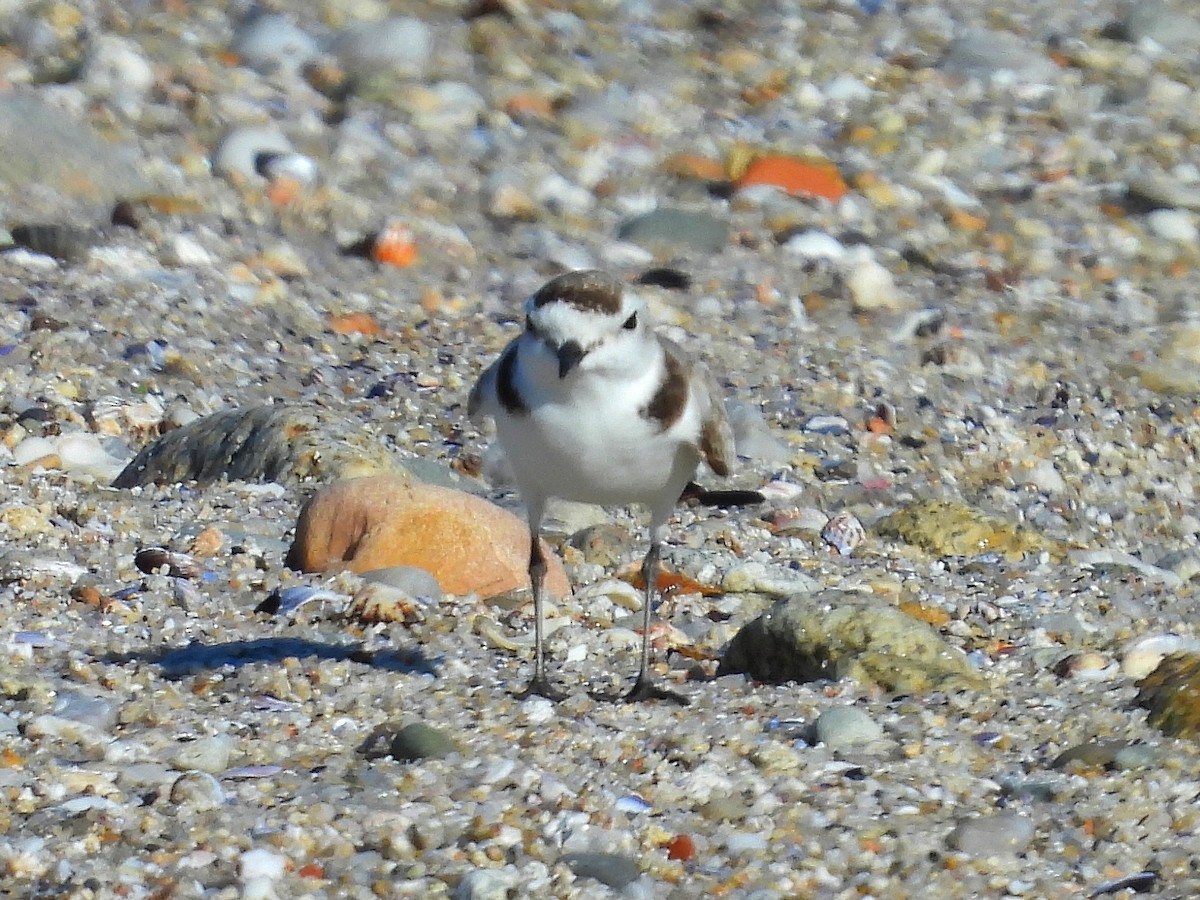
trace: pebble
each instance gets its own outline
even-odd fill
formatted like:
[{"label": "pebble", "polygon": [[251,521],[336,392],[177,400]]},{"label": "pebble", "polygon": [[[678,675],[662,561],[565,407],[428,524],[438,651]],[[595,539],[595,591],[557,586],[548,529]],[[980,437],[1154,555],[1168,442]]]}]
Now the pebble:
[{"label": "pebble", "polygon": [[870,715],[858,707],[850,706],[841,706],[827,710],[819,715],[814,725],[814,734],[817,741],[824,744],[831,750],[839,750],[869,744],[883,737],[883,729]]},{"label": "pebble", "polygon": [[92,42],[81,75],[90,92],[110,100],[127,115],[136,116],[140,114],[142,104],[154,85],[155,75],[153,67],[135,42],[111,34],[101,34]]},{"label": "pebble", "polygon": [[725,573],[721,583],[722,590],[727,592],[748,593],[757,593],[775,597],[788,597],[815,592],[819,587],[818,583],[809,576],[797,571],[753,561],[737,564]]},{"label": "pebble", "polygon": [[664,206],[628,220],[619,227],[617,235],[620,240],[643,245],[653,249],[664,248],[671,250],[688,249],[704,253],[719,253],[729,241],[730,226],[726,220],[705,212]]},{"label": "pebble", "polygon": [[415,722],[402,727],[389,741],[389,753],[397,760],[416,760],[430,758],[443,758],[458,749],[452,738],[444,731],[422,723]]},{"label": "pebble", "polygon": [[1200,228],[1197,227],[1193,212],[1181,209],[1159,209],[1148,213],[1146,217],[1147,225],[1151,232],[1160,238],[1178,243],[1194,245],[1200,242]]},{"label": "pebble", "polygon": [[494,869],[476,869],[467,873],[458,884],[453,893],[454,900],[508,900],[515,879],[511,873]]},{"label": "pebble", "polygon": [[759,408],[734,402],[729,404],[727,415],[733,432],[737,455],[744,458],[775,464],[786,462],[791,456],[789,449],[771,429]]},{"label": "pebble", "polygon": [[909,303],[899,289],[891,272],[868,253],[859,253],[853,255],[844,262],[846,270],[845,279],[853,306],[858,310],[868,312],[880,310],[895,311],[905,308]]},{"label": "pebble", "polygon": [[432,55],[434,43],[433,31],[426,23],[414,17],[393,17],[380,22],[363,23],[345,30],[334,39],[331,49],[345,69],[353,76],[371,77],[390,72],[407,75],[419,75],[426,69]]},{"label": "pebble", "polygon": [[957,825],[948,838],[950,846],[971,856],[985,857],[1015,855],[1025,850],[1031,842],[1035,833],[1034,823],[1018,813],[997,813],[966,820]]},{"label": "pebble", "polygon": [[320,48],[316,40],[284,15],[255,10],[240,23],[232,41],[231,48],[247,66],[265,74],[280,73],[295,74],[320,54]]},{"label": "pebble", "polygon": [[172,756],[172,763],[177,769],[198,771],[217,775],[227,769],[235,747],[235,739],[227,735],[214,735],[199,738],[184,743],[177,748]]},{"label": "pebble", "polygon": [[575,852],[563,856],[561,861],[565,863],[578,878],[592,878],[617,891],[621,891],[640,878],[641,872],[638,862],[635,858],[623,854],[602,852]]}]

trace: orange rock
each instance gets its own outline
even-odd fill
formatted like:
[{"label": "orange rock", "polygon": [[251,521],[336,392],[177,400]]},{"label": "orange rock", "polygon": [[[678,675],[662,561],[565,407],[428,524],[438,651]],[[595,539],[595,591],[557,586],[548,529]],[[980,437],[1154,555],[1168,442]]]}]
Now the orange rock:
[{"label": "orange rock", "polygon": [[764,155],[754,159],[735,184],[738,189],[759,185],[772,185],[796,196],[817,196],[837,201],[847,193],[847,185],[836,166],[827,162],[807,162],[785,155]]},{"label": "orange rock", "polygon": [[371,314],[364,312],[351,312],[329,316],[328,327],[337,334],[360,334],[368,336],[377,336],[383,333],[383,329],[377,321]]},{"label": "orange rock", "polygon": [[[419,566],[432,574],[447,593],[458,595],[476,593],[486,598],[528,586],[529,534],[523,520],[487,501],[464,492],[409,481],[395,475],[379,475],[339,481],[319,491],[303,507],[285,564],[304,573],[346,569],[357,573],[400,565]],[[548,594],[559,598],[569,594],[569,584],[559,559],[544,547],[549,563],[546,584]]]},{"label": "orange rock", "polygon": [[699,154],[685,153],[677,153],[668,157],[662,164],[662,169],[667,173],[683,177],[716,182],[725,181],[725,170],[719,162]]}]

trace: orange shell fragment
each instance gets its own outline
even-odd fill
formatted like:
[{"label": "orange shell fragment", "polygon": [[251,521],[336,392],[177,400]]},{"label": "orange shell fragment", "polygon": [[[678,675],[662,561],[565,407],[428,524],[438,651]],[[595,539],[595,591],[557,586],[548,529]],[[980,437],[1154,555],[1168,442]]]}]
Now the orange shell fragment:
[{"label": "orange shell fragment", "polygon": [[328,320],[328,328],[338,334],[361,334],[371,336],[377,336],[383,332],[383,328],[373,316],[366,312],[352,312],[335,315],[331,315]]},{"label": "orange shell fragment", "polygon": [[795,196],[810,196],[821,197],[834,201],[841,199],[848,191],[848,187],[838,168],[830,162],[808,162],[784,155],[764,155],[752,160],[746,170],[736,182],[737,190],[758,185],[775,186]]},{"label": "orange shell fragment", "polygon": [[403,225],[392,224],[387,226],[378,233],[370,251],[371,258],[377,263],[393,265],[401,268],[410,266],[417,261],[418,254],[411,230]]}]

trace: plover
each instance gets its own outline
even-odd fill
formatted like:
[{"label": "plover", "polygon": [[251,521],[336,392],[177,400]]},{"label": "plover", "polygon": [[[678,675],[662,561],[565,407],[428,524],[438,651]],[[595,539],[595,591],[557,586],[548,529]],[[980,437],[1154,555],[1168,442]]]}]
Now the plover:
[{"label": "plover", "polygon": [[627,700],[658,698],[687,703],[683,696],[655,684],[649,670],[650,618],[666,524],[682,492],[703,459],[717,475],[726,476],[734,461],[734,442],[718,386],[703,363],[689,358],[679,345],[654,332],[643,302],[608,273],[587,270],[562,274],[547,283],[527,300],[525,329],[478,379],[470,394],[468,412],[473,422],[491,416],[526,507],[531,538],[529,572],[535,607],[535,665],[526,693],[559,700],[564,696],[547,678],[543,631],[543,582],[546,568],[539,537],[547,500],[552,497],[604,505],[642,504],[650,513],[650,542],[641,568],[645,586],[640,670]]}]

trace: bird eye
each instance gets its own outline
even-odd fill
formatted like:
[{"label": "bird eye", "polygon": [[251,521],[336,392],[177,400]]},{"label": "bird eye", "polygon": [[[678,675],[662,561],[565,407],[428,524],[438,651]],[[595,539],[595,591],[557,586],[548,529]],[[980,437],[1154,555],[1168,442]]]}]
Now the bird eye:
[{"label": "bird eye", "polygon": [[628,330],[634,330],[637,326],[637,315],[636,312],[629,316],[629,317],[623,324],[623,329]]}]

